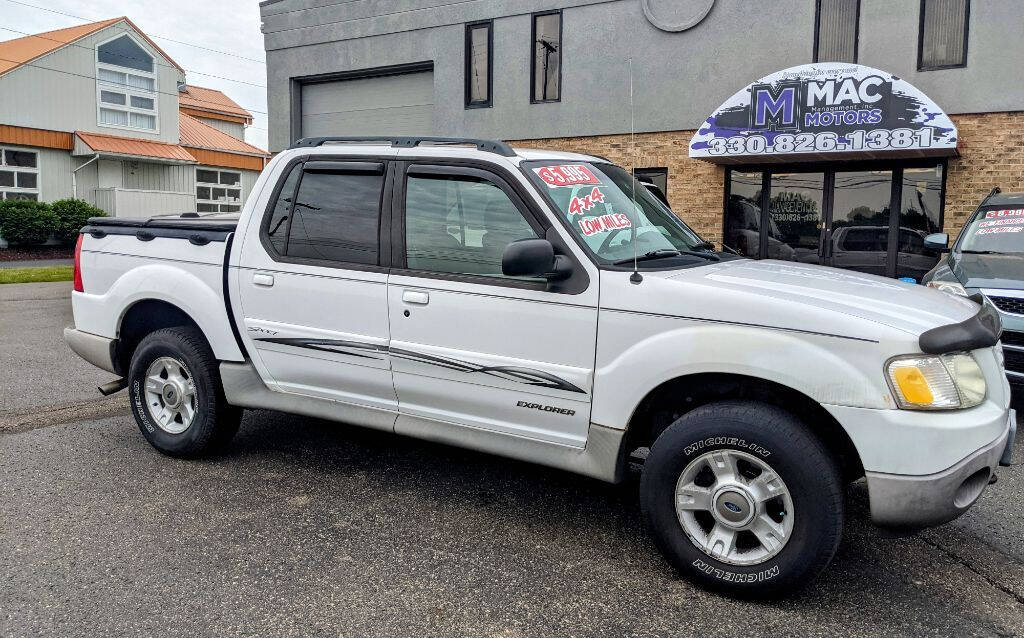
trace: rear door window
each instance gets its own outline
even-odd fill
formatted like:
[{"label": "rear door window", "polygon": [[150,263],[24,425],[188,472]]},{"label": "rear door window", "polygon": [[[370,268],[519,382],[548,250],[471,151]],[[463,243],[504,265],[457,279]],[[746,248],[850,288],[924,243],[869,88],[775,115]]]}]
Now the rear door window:
[{"label": "rear door window", "polygon": [[266,236],[278,254],[287,258],[366,265],[379,265],[379,231],[381,204],[384,183],[383,164],[353,164],[351,169],[341,162],[311,162],[303,169],[296,168],[286,180],[268,220]]}]

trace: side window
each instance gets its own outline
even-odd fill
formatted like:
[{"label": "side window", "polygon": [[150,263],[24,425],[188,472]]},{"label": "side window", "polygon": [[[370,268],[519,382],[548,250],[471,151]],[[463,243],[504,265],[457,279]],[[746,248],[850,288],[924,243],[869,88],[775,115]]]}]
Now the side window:
[{"label": "side window", "polygon": [[279,255],[295,258],[372,265],[378,265],[378,245],[381,198],[384,178],[382,172],[346,172],[343,167],[311,170],[296,166],[286,180],[267,221],[266,236]]},{"label": "side window", "polygon": [[383,175],[363,173],[304,172],[296,194],[288,236],[287,255],[291,257],[372,265],[378,265],[378,237]]},{"label": "side window", "polygon": [[298,178],[301,173],[301,164],[297,164],[291,170],[279,193],[266,228],[266,235],[276,251],[281,255],[286,255],[286,239],[288,231],[288,222],[290,215]]},{"label": "side window", "polygon": [[507,194],[492,182],[467,176],[410,176],[407,181],[405,213],[406,253],[408,268],[423,271],[503,277],[501,266],[502,252],[508,244],[521,239],[538,238],[536,233]]}]

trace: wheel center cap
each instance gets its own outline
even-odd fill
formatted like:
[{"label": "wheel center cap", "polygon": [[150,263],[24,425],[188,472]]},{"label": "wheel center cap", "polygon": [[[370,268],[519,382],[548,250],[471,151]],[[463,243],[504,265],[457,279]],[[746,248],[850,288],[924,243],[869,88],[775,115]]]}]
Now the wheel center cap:
[{"label": "wheel center cap", "polygon": [[720,522],[733,527],[739,527],[745,525],[753,516],[755,507],[751,499],[743,491],[733,488],[725,488],[716,495],[714,502],[714,515]]},{"label": "wheel center cap", "polygon": [[166,383],[162,390],[162,397],[166,406],[173,408],[177,406],[181,401],[181,391],[172,383]]}]

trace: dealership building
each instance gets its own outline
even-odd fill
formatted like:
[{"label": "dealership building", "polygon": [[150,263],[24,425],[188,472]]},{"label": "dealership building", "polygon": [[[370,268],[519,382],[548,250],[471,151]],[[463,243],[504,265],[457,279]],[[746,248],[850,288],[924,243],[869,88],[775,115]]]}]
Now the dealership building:
[{"label": "dealership building", "polygon": [[1024,41],[1019,34],[1024,21],[1018,0],[683,0],[263,0],[261,7],[267,57],[271,152],[285,149],[297,138],[324,135],[435,135],[498,138],[516,143],[590,153],[630,167],[664,189],[674,211],[703,236],[750,256],[819,263],[890,276],[920,278],[939,258],[922,243],[926,234],[943,231],[955,234],[991,188],[1024,192]]}]

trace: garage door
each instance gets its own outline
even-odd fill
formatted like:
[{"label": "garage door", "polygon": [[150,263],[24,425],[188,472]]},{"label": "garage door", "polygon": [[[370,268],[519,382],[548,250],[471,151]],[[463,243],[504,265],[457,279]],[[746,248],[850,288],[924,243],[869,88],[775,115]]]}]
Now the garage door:
[{"label": "garage door", "polygon": [[302,137],[340,135],[403,135],[430,134],[433,129],[432,117],[434,88],[432,72],[418,72],[398,75],[310,84],[302,87],[301,121]]}]

